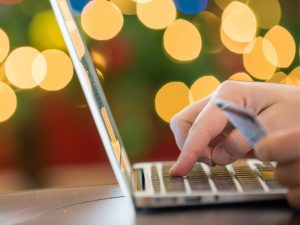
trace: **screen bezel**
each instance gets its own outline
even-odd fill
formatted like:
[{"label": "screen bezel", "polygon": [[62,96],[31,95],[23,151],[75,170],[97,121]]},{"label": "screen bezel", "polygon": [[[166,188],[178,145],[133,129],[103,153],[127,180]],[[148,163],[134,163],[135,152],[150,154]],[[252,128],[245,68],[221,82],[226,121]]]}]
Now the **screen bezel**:
[{"label": "screen bezel", "polygon": [[[74,13],[68,0],[50,0],[51,5],[65,42],[73,63],[82,88],[95,123],[112,167],[118,182],[125,195],[132,195],[130,180],[132,172],[132,168],[120,135],[116,125],[105,95],[89,53],[88,49],[85,43]],[[120,152],[119,157],[116,153],[116,147]],[[76,38],[72,36],[75,30]]]}]

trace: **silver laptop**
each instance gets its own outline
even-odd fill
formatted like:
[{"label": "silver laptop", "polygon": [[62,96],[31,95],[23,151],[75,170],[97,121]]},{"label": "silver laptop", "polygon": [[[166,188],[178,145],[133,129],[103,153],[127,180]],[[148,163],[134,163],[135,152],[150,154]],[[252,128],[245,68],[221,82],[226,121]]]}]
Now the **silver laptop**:
[{"label": "silver laptop", "polygon": [[68,0],[50,0],[53,9],[78,76],[80,82],[98,131],[119,184],[124,194],[130,197],[136,208],[151,208],[213,204],[284,199],[287,189],[279,185],[274,179],[273,175],[275,164],[263,162],[254,159],[242,160],[236,162],[230,165],[224,166],[209,167],[201,163],[197,163],[186,177],[170,177],[168,173],[169,169],[174,162],[149,162],[134,164],[132,165],[128,159],[125,148],[115,123],[104,93],[92,62],[87,48],[75,18],[75,14]]}]

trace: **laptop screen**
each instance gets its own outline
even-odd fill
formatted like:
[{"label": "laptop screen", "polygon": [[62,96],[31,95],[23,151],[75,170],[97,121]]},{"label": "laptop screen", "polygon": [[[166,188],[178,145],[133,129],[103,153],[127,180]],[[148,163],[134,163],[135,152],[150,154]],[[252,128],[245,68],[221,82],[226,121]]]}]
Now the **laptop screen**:
[{"label": "laptop screen", "polygon": [[119,183],[124,191],[130,191],[129,184],[129,177],[131,173],[131,165],[129,161],[122,141],[111,112],[101,85],[95,68],[90,57],[90,55],[82,37],[78,23],[76,21],[75,12],[70,5],[69,0],[50,0],[51,4],[71,57],[83,90],[96,125],[109,159]]}]

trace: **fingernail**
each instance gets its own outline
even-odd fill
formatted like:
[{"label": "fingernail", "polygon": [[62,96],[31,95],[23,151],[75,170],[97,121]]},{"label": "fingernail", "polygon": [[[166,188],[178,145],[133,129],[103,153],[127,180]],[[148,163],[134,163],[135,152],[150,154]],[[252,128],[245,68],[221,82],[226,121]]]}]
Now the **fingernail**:
[{"label": "fingernail", "polygon": [[175,167],[176,167],[176,163],[170,168],[169,173],[169,175],[172,176],[174,175]]}]

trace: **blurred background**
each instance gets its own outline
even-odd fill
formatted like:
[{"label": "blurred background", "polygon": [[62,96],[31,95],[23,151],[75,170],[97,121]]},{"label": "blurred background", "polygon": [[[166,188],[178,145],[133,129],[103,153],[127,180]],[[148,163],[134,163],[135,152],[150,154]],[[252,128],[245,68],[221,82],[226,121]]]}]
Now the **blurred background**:
[{"label": "blurred background", "polygon": [[[206,96],[215,90],[221,82],[228,79],[246,81],[273,82],[291,85],[300,85],[299,48],[299,0],[267,0],[134,0],[70,0],[71,4],[87,44],[130,158],[132,162],[176,159],[179,153],[169,127],[171,117],[186,106]],[[115,183],[115,180],[68,54],[48,0],[0,0],[0,193],[35,188],[88,185]]]}]

